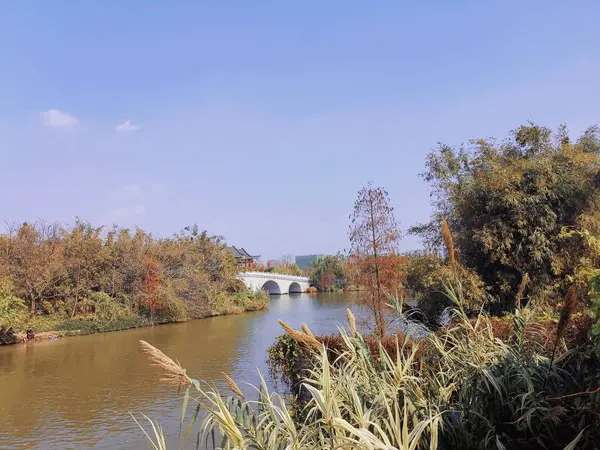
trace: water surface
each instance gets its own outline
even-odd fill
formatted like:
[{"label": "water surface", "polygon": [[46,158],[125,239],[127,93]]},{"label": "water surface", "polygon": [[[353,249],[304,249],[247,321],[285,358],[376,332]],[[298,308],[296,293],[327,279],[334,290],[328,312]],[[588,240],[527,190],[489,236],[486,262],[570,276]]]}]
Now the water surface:
[{"label": "water surface", "polygon": [[222,384],[221,372],[226,372],[239,382],[258,383],[257,367],[267,375],[266,351],[281,330],[276,320],[281,319],[298,328],[304,321],[316,333],[330,333],[336,331],[336,323],[345,322],[345,310],[349,303],[348,294],[295,294],[271,298],[269,310],[110,333],[0,347],[0,448],[66,449],[71,448],[149,448],[146,440],[129,415],[129,411],[160,419],[168,435],[177,436],[181,402],[176,389],[160,383],[160,371],[150,366],[147,359],[140,350],[138,340],[146,340],[180,362],[191,376]]}]

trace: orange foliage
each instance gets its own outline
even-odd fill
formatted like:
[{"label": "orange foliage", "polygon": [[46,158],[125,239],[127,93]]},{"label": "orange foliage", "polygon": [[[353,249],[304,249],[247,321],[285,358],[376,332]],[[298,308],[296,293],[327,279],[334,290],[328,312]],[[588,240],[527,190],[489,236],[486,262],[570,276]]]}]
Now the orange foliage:
[{"label": "orange foliage", "polygon": [[385,291],[394,294],[400,294],[399,290],[402,286],[406,276],[406,258],[402,256],[394,254],[381,255],[376,258],[372,256],[356,257],[349,258],[348,264],[352,269],[348,271],[352,276],[352,280],[356,285],[367,287],[371,289],[376,289],[375,264],[378,265],[380,284]]},{"label": "orange foliage", "polygon": [[142,288],[141,299],[142,303],[148,306],[152,313],[161,309],[164,305],[163,299],[159,292],[159,288],[161,284],[161,278],[159,272],[159,264],[153,257],[147,261],[145,274],[142,281]]}]

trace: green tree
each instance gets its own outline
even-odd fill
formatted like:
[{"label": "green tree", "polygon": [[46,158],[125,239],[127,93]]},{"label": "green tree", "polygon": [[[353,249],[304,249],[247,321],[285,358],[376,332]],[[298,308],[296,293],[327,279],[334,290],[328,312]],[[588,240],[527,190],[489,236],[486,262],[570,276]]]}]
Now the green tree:
[{"label": "green tree", "polygon": [[343,255],[338,254],[336,255],[327,255],[323,256],[319,255],[311,264],[312,271],[311,272],[310,279],[311,283],[316,285],[320,290],[327,291],[340,290],[344,288],[346,284],[346,260]]},{"label": "green tree", "polygon": [[0,278],[0,340],[2,337],[2,331],[23,320],[27,314],[27,306],[21,299],[13,295],[13,286],[9,279],[4,278]]},{"label": "green tree", "polygon": [[529,295],[539,299],[558,299],[563,297],[567,285],[587,266],[598,265],[598,253],[586,236],[597,238],[600,234],[600,161],[599,128],[589,128],[578,141],[572,143],[564,125],[554,134],[547,128],[530,123],[513,131],[510,139],[500,143],[493,140],[473,140],[466,146],[455,148],[442,144],[427,156],[424,178],[431,186],[434,210],[432,221],[411,228],[410,232],[421,235],[430,249],[440,248],[439,224],[445,218],[453,231],[459,259],[468,267],[474,269],[490,287],[500,309],[513,308],[516,291],[526,273],[530,276]]}]

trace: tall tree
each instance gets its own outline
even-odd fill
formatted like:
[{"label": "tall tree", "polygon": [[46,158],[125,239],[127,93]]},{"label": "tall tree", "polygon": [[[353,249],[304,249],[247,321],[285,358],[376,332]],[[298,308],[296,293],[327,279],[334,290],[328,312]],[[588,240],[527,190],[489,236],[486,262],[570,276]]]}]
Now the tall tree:
[{"label": "tall tree", "polygon": [[384,302],[382,263],[383,259],[396,254],[401,235],[394,217],[393,208],[390,204],[389,195],[383,187],[375,187],[369,183],[359,191],[350,220],[349,235],[351,246],[351,257],[358,265],[359,282],[369,287],[370,300],[366,302],[373,312],[377,335],[381,338],[385,336]]}]

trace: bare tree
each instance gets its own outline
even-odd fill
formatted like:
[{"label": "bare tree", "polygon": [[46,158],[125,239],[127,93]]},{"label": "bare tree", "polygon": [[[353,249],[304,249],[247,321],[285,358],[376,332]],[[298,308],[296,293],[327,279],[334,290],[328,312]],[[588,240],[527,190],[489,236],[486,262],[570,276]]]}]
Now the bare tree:
[{"label": "bare tree", "polygon": [[380,187],[375,187],[369,182],[365,187],[360,190],[354,205],[353,213],[350,217],[349,237],[351,244],[350,254],[358,267],[359,283],[369,287],[370,301],[367,302],[371,308],[374,315],[377,336],[381,338],[385,337],[384,302],[382,288],[383,284],[381,267],[382,259],[396,254],[401,235],[395,220],[387,191]]}]

